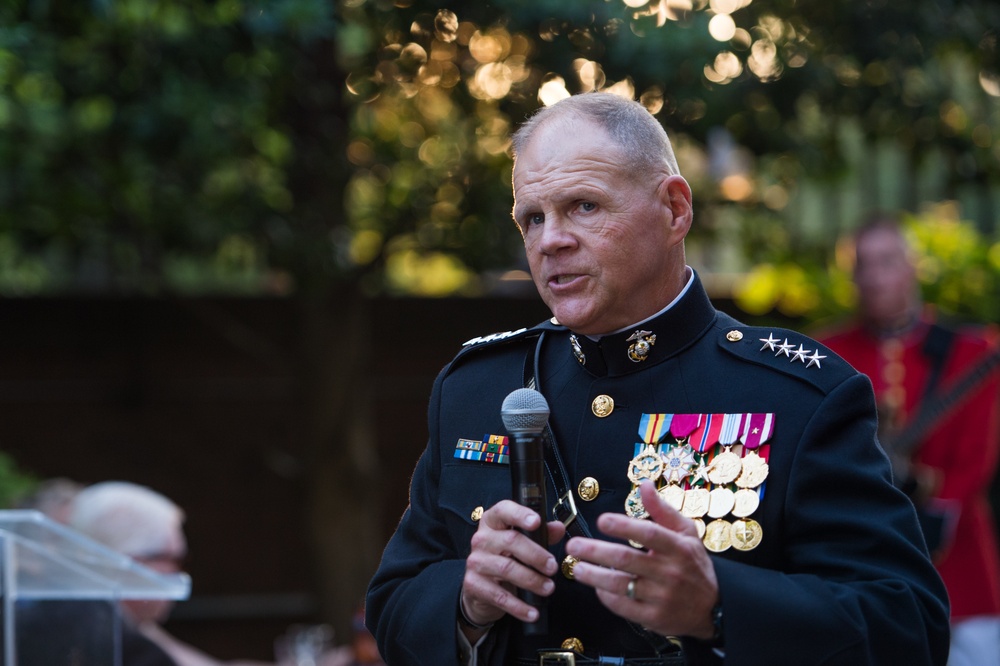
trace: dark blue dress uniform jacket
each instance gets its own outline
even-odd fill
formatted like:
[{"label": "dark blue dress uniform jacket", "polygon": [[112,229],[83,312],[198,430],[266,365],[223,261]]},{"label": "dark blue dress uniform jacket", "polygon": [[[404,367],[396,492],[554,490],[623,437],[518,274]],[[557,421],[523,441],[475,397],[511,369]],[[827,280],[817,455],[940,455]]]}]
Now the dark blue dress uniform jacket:
[{"label": "dark blue dress uniform jacket", "polygon": [[[670,310],[640,327],[657,335],[648,359],[637,363],[627,357],[629,331],[593,342],[580,336],[587,361],[581,366],[572,353],[568,329],[549,323],[526,331],[467,345],[436,379],[429,408],[429,443],[412,477],[409,506],[385,551],[367,597],[367,621],[389,666],[445,666],[458,663],[456,619],[465,561],[476,526],[472,513],[511,496],[509,466],[454,458],[457,441],[505,433],[499,408],[510,391],[524,386],[526,368],[542,335],[538,383],[551,408],[550,423],[574,490],[581,479],[593,476],[600,483],[600,495],[589,503],[576,496],[576,507],[591,527],[602,512],[622,512],[631,484],[626,475],[643,413],[774,413],[774,425],[764,497],[752,517],[762,525],[763,539],[756,549],[712,554],[724,610],[725,664],[850,664],[945,664],[949,641],[947,594],[926,553],[911,503],[892,487],[889,464],[875,437],[876,415],[871,383],[829,350],[793,331],[747,327],[714,309],[697,278],[688,293]],[[506,616],[491,629],[487,665],[509,664],[575,636],[590,656],[649,656],[654,654],[639,630],[606,610],[590,588],[555,574],[556,590],[549,603],[549,636],[524,637],[520,622]],[[821,356],[818,366],[769,349],[760,341],[773,337]],[[688,664],[720,662],[718,654],[696,640],[683,640]],[[603,419],[591,413],[592,399],[603,394],[614,398],[614,412]],[[565,540],[550,547],[559,562],[565,555]],[[548,498],[557,496],[550,480]]]}]

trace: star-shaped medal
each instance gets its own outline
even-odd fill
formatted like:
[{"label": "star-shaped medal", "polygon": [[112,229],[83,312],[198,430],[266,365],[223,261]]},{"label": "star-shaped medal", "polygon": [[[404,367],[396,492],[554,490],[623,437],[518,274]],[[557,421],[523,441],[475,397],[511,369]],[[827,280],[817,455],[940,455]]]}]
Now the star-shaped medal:
[{"label": "star-shaped medal", "polygon": [[680,483],[682,480],[691,475],[691,469],[696,463],[693,449],[687,445],[671,447],[670,451],[662,455],[665,467],[662,473],[665,480],[669,483]]}]

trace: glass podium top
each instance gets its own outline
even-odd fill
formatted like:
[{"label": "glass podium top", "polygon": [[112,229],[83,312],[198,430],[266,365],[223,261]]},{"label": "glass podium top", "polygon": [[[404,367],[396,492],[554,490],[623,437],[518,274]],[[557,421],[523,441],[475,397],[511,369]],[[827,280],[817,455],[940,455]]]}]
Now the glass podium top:
[{"label": "glass podium top", "polygon": [[190,578],[185,574],[161,574],[140,564],[131,558],[108,548],[68,527],[53,521],[37,511],[12,510],[0,512],[0,556],[2,575],[0,590],[7,599],[186,599],[190,593]]}]

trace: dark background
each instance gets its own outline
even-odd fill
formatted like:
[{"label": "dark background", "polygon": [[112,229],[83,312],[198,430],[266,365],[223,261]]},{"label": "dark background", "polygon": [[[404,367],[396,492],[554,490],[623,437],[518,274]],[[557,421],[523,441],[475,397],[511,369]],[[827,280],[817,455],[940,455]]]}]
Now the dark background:
[{"label": "dark background", "polygon": [[[273,658],[273,640],[292,624],[318,622],[322,616],[306,518],[302,446],[294,440],[295,390],[293,374],[239,334],[248,330],[276,350],[292,351],[298,343],[292,305],[286,299],[71,299],[0,300],[0,448],[39,478],[62,476],[86,483],[117,479],[145,484],[169,496],[187,512],[192,598],[178,605],[166,628],[217,658]],[[538,299],[488,298],[472,300],[375,299],[371,304],[371,358],[367,359],[374,386],[374,423],[380,463],[379,489],[386,501],[370,515],[387,540],[406,505],[409,474],[426,441],[426,406],[434,376],[467,338],[532,324],[549,316]],[[352,548],[352,533],[342,533],[343,548]],[[717,305],[740,317],[728,301]]]},{"label": "dark background", "polygon": [[[295,376],[253,345],[239,345],[239,331],[253,331],[255,338],[290,353],[296,346],[293,305],[284,299],[226,299],[186,300],[112,298],[0,300],[0,448],[38,478],[65,477],[84,483],[118,479],[147,485],[176,501],[186,512],[192,597],[178,605],[166,628],[216,657],[271,658],[274,639],[293,623],[317,622],[321,616],[305,515],[306,494],[301,443],[295,441]],[[426,441],[426,408],[433,378],[466,339],[543,320],[548,313],[538,300],[382,300],[372,302],[373,352],[368,360],[375,387],[374,410],[385,511],[371,515],[388,538],[406,505],[409,474]],[[351,548],[353,535],[345,532],[342,546]]]}]

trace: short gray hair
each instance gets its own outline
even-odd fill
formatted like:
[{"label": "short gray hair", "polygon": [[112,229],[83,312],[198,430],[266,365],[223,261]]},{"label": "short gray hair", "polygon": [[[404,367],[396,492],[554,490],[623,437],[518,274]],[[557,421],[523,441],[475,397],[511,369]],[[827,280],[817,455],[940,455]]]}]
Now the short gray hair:
[{"label": "short gray hair", "polygon": [[625,167],[644,171],[664,169],[669,175],[680,175],[675,155],[669,139],[663,127],[646,108],[639,103],[612,93],[598,92],[588,92],[566,98],[550,106],[541,108],[526,120],[512,136],[512,152],[515,159],[526,147],[537,129],[550,120],[569,116],[592,121],[601,126],[621,149],[625,160]]},{"label": "short gray hair", "polygon": [[80,491],[75,498],[69,520],[70,526],[93,539],[117,551],[133,557],[142,557],[163,552],[169,547],[172,538],[178,531],[184,519],[183,511],[166,497],[146,487],[127,482],[111,481],[91,485]]}]

